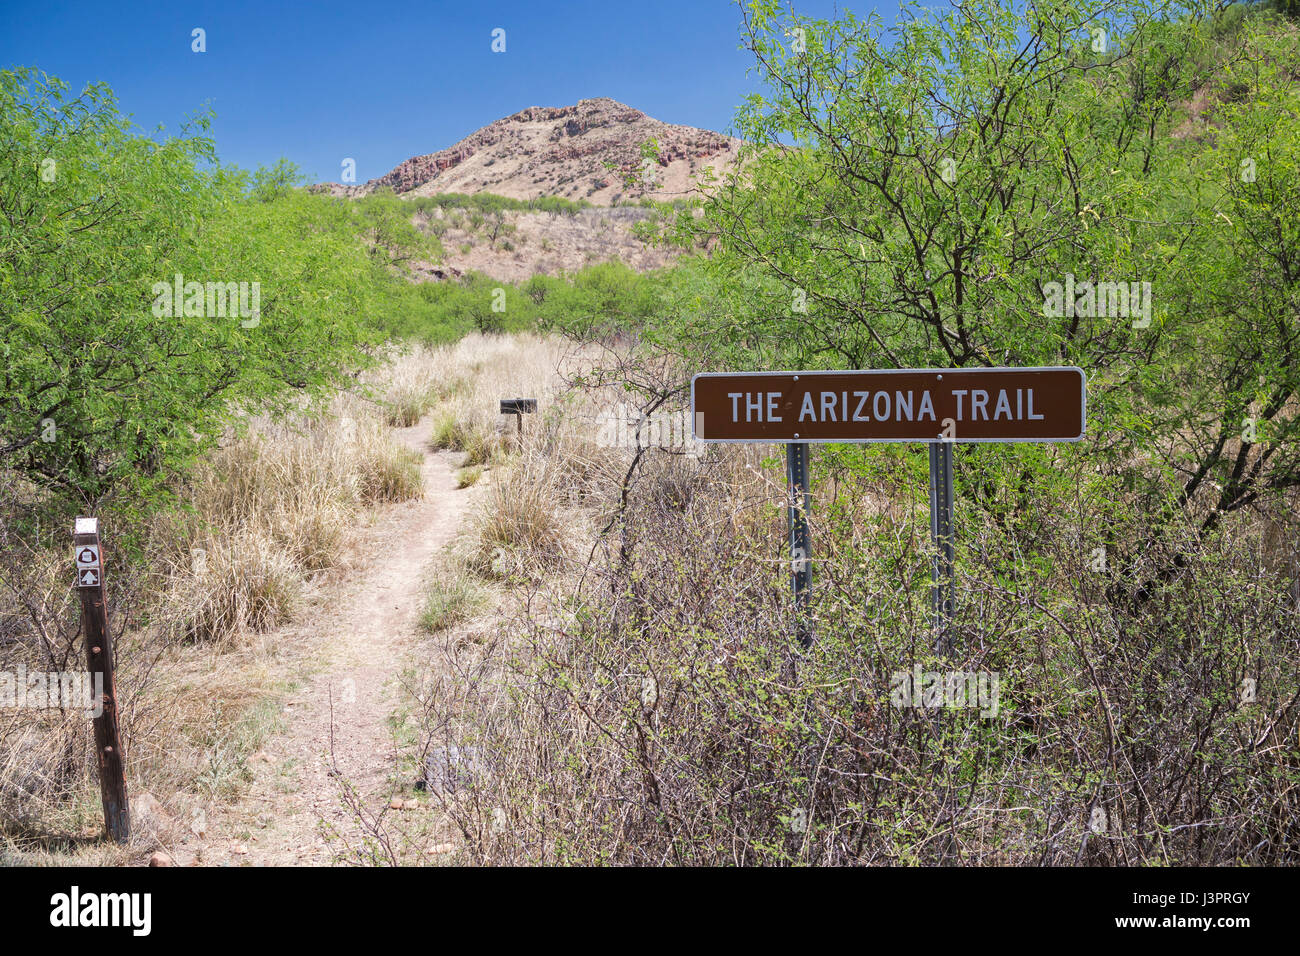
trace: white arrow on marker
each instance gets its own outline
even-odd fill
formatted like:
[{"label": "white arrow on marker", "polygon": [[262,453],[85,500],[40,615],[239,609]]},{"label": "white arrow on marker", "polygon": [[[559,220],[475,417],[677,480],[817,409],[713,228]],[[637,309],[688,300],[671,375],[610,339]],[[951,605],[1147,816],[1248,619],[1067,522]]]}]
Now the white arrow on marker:
[{"label": "white arrow on marker", "polygon": [[82,571],[80,582],[81,586],[97,586],[99,582],[98,572],[93,569],[87,569]]}]

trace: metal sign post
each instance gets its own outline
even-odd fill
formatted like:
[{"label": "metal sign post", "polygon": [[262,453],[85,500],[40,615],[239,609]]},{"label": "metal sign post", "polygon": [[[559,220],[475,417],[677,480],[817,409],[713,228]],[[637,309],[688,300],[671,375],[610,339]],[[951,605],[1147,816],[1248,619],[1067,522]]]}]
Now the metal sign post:
[{"label": "metal sign post", "polygon": [[801,442],[787,443],[788,523],[793,586],[796,610],[796,635],[800,645],[806,650],[812,645],[813,637],[807,618],[807,608],[810,598],[812,578],[810,554],[810,539],[807,516],[810,505],[809,460],[808,444]]},{"label": "metal sign post", "polygon": [[82,609],[82,626],[86,643],[88,667],[93,682],[94,675],[102,674],[103,699],[101,712],[93,721],[98,771],[107,832],[116,843],[123,844],[128,841],[130,832],[129,806],[119,728],[112,642],[107,613],[103,564],[97,518],[78,517],[76,521],[73,539],[78,588]]},{"label": "metal sign post", "polygon": [[932,592],[933,624],[936,636],[936,650],[945,654],[951,642],[950,626],[955,610],[953,496],[953,450],[951,441],[937,441],[929,444],[931,538],[936,551],[932,564]]}]

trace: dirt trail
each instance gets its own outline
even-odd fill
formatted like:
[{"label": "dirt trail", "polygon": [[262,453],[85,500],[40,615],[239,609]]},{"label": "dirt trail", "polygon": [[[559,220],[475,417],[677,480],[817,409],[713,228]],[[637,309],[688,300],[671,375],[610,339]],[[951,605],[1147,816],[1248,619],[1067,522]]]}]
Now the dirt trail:
[{"label": "dirt trail", "polygon": [[413,648],[429,569],[458,529],[472,494],[456,488],[454,472],[462,455],[428,450],[426,423],[394,431],[399,441],[421,454],[424,498],[387,507],[366,534],[368,558],[363,571],[339,587],[333,606],[317,607],[291,630],[310,633],[310,643],[322,659],[286,708],[287,732],[273,737],[250,764],[255,778],[238,804],[211,813],[203,838],[191,838],[177,863],[277,865],[319,865],[331,862],[331,852],[320,832],[322,820],[354,840],[360,831],[340,799],[340,788],[330,771],[330,748],[340,773],[352,784],[368,811],[377,813],[403,784],[393,779],[395,752],[388,720],[397,703],[397,680]]}]

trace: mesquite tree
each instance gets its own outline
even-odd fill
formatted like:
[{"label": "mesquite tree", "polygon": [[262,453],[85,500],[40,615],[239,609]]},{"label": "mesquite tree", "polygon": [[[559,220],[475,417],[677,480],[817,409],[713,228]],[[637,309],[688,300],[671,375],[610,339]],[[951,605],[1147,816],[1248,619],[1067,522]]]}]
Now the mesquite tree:
[{"label": "mesquite tree", "polygon": [[[714,248],[714,278],[736,291],[728,307],[683,318],[685,336],[725,342],[716,360],[721,366],[854,368],[1071,364],[1089,373],[1089,443],[1066,454],[1096,455],[1103,474],[1147,495],[1147,525],[1187,516],[1208,531],[1226,514],[1276,495],[1299,482],[1296,339],[1300,325],[1300,84],[1297,35],[1268,14],[1225,16],[1208,3],[1056,1],[1012,5],[976,0],[937,13],[909,6],[896,26],[847,16],[832,22],[782,16],[773,0],[758,0],[744,8],[743,35],[763,84],[738,113],[738,132],[746,142],[743,166],[683,228]],[[979,449],[970,455],[1032,462],[1034,450]]]}]

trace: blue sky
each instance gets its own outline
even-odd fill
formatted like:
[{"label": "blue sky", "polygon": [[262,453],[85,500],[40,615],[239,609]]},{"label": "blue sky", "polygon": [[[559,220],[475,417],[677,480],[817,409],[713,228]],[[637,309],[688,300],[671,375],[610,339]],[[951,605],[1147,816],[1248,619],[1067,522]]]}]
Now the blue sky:
[{"label": "blue sky", "polygon": [[[161,123],[171,130],[206,104],[217,114],[212,129],[222,161],[251,169],[285,156],[302,167],[313,181],[338,180],[343,157],[356,158],[358,182],[381,175],[407,157],[442,149],[485,124],[531,105],[566,105],[585,97],[610,96],[665,121],[730,132],[735,109],[755,82],[747,73],[752,61],[739,47],[739,9],[727,0],[479,2],[475,0],[409,0],[403,3],[321,2],[179,2],[122,0],[22,2],[5,0],[0,5],[0,66],[34,66],[80,89],[90,81],[107,81],[138,126],[150,131]],[[829,0],[798,0],[793,7],[802,15],[833,16],[837,5]],[[847,5],[862,17],[875,6],[889,23],[898,12],[894,0]],[[498,26],[506,31],[506,53],[493,54],[491,31]],[[205,29],[207,53],[191,52],[191,29]]]}]

